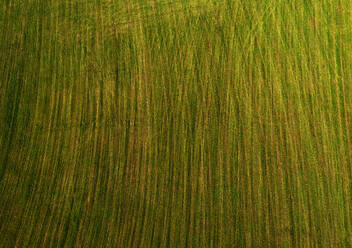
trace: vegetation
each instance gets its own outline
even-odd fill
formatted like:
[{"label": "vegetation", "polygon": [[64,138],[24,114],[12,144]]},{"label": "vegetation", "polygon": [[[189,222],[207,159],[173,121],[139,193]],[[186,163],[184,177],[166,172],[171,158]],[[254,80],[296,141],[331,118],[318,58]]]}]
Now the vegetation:
[{"label": "vegetation", "polygon": [[3,0],[0,6],[0,247],[352,247],[352,129],[352,2],[347,0],[246,1],[242,0],[129,0]]}]

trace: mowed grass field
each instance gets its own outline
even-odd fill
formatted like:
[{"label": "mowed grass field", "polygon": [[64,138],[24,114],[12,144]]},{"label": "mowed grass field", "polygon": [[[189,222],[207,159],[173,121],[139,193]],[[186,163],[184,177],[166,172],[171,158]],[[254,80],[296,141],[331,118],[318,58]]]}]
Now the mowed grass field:
[{"label": "mowed grass field", "polygon": [[352,247],[352,2],[348,0],[295,1],[193,0],[131,0],[3,0],[0,5],[0,247],[302,247]]}]

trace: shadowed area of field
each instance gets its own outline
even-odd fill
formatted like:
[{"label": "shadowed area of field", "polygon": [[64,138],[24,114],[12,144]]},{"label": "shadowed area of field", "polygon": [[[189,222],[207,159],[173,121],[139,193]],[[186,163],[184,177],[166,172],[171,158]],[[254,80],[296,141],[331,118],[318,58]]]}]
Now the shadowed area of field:
[{"label": "shadowed area of field", "polygon": [[348,0],[299,1],[209,1],[177,1],[63,0],[4,0],[0,7],[0,247],[348,247],[352,245],[351,167],[352,159],[351,125],[352,113],[352,5]]}]

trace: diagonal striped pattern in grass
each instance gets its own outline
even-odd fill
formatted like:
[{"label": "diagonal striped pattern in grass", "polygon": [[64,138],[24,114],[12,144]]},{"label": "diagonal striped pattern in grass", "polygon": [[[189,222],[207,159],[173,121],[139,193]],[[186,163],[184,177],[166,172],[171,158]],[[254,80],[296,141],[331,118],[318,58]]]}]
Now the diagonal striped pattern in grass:
[{"label": "diagonal striped pattern in grass", "polygon": [[210,1],[177,1],[63,0],[3,0],[0,12],[0,247],[348,247],[352,245],[351,166],[352,150],[351,137],[352,99],[352,5],[346,0]]}]

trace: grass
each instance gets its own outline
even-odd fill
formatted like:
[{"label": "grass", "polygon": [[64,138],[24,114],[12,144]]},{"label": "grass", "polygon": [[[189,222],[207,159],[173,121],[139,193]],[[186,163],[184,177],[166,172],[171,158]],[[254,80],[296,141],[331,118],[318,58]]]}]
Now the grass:
[{"label": "grass", "polygon": [[0,247],[352,247],[351,165],[352,161],[351,124],[352,116],[352,5],[348,0],[296,1],[280,0],[276,1],[144,0],[123,1],[117,0],[46,0],[5,0],[0,7]]}]

